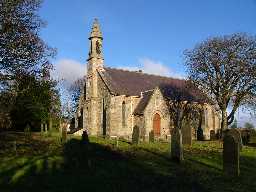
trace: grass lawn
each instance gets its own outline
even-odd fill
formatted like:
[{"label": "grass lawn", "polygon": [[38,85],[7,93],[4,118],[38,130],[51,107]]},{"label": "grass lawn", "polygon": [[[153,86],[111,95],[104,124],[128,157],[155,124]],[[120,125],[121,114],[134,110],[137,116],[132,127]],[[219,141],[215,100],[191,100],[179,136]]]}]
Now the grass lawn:
[{"label": "grass lawn", "polygon": [[[184,152],[185,160],[182,164],[178,164],[170,160],[169,155],[169,143],[142,143],[138,145],[132,145],[124,141],[119,141],[118,147],[115,146],[115,141],[107,139],[91,137],[88,148],[81,144],[80,138],[77,137],[69,138],[65,144],[62,144],[58,135],[54,135],[50,137],[40,136],[40,134],[32,134],[32,137],[26,139],[22,133],[0,133],[0,191],[87,191],[91,192],[96,191],[127,191],[131,192],[136,191],[184,191],[188,192],[192,191],[196,192],[207,191],[225,191],[234,192],[243,191],[245,192],[256,191],[256,149],[255,145],[247,146],[243,148],[240,159],[241,175],[235,179],[228,176],[224,176],[222,172],[222,143],[215,141],[194,142],[192,147],[186,147]],[[17,139],[17,151],[15,154],[13,142]]]}]

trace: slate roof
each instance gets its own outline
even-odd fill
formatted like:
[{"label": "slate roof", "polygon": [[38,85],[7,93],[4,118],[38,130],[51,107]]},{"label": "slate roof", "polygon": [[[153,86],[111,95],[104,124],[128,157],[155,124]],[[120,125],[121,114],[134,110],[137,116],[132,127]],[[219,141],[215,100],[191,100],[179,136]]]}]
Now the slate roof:
[{"label": "slate roof", "polygon": [[151,90],[143,93],[142,98],[136,107],[133,113],[133,114],[138,115],[139,115],[143,114],[144,110],[146,107],[154,91],[155,90]]},{"label": "slate roof", "polygon": [[107,67],[104,67],[104,70],[98,72],[99,73],[109,89],[112,94],[117,95],[137,96],[141,96],[141,92],[145,92],[134,113],[140,114],[144,109],[149,101],[150,98],[153,91],[147,91],[149,90],[153,90],[158,86],[163,95],[166,99],[170,99],[174,100],[177,99],[186,101],[205,102],[209,102],[207,96],[201,92],[198,88],[194,87],[193,89],[187,87],[186,80],[182,79],[177,79],[169,77],[160,76],[148,74],[136,71],[129,71],[120,69],[116,69]]}]

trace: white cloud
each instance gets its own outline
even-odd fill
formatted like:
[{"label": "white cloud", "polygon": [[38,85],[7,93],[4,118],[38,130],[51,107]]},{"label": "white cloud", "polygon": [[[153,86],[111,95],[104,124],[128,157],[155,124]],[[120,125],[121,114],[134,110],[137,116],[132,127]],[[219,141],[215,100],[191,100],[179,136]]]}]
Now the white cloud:
[{"label": "white cloud", "polygon": [[235,116],[236,120],[237,118],[238,126],[243,127],[246,122],[249,122],[255,125],[253,126],[256,126],[256,117],[252,115],[248,109],[241,107],[240,107],[236,113]]},{"label": "white cloud", "polygon": [[186,77],[182,74],[177,73],[177,72],[164,64],[160,61],[156,61],[149,58],[142,58],[140,59],[139,60],[139,66],[124,66],[118,67],[127,70],[136,71],[141,70],[145,73],[153,74],[157,75],[166,76],[183,79]]},{"label": "white cloud", "polygon": [[63,82],[64,86],[68,87],[69,86],[76,80],[79,78],[83,77],[86,73],[86,66],[83,64],[77,61],[70,59],[62,59],[58,61],[57,61],[55,65],[55,69],[53,73],[54,78]]},{"label": "white cloud", "polygon": [[162,62],[158,61],[155,61],[151,59],[147,58],[141,58],[143,59],[139,59],[139,62],[143,65],[143,69],[142,70],[147,73],[152,74],[165,76],[169,76],[171,75],[171,71],[169,67],[165,66]]}]

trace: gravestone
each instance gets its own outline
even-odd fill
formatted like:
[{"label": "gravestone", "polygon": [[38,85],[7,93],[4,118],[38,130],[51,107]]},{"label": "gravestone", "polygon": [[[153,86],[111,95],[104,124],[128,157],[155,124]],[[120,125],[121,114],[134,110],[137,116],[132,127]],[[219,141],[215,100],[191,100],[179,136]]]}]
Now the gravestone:
[{"label": "gravestone", "polygon": [[45,124],[41,123],[41,135],[44,131],[44,125]]},{"label": "gravestone", "polygon": [[216,135],[214,130],[211,130],[210,133],[210,139],[211,141],[216,140]]},{"label": "gravestone", "polygon": [[191,146],[192,144],[192,128],[190,124],[190,122],[186,121],[185,122],[183,127],[182,125],[182,139],[183,145],[187,145]]},{"label": "gravestone", "polygon": [[83,131],[82,136],[82,143],[87,145],[89,142],[89,138],[87,132],[88,131]]},{"label": "gravestone", "polygon": [[227,134],[231,134],[235,136],[237,138],[239,145],[240,150],[242,150],[243,144],[241,134],[239,130],[237,129],[233,129],[235,128],[231,129],[228,129],[224,131],[224,135]]},{"label": "gravestone", "polygon": [[182,135],[182,133],[180,129],[176,129],[176,127],[173,131],[171,138],[171,158],[176,161],[179,162],[183,161],[184,160],[183,153]]},{"label": "gravestone", "polygon": [[134,144],[138,144],[139,143],[140,131],[138,126],[134,126],[132,136],[132,143]]},{"label": "gravestone", "polygon": [[115,140],[115,146],[118,147],[119,145],[119,140],[118,136],[110,136],[111,139]]},{"label": "gravestone", "polygon": [[24,130],[25,138],[26,141],[29,141],[31,138],[31,129],[29,124],[26,124],[26,126]]},{"label": "gravestone", "polygon": [[153,130],[149,132],[149,142],[154,142],[155,140],[154,135],[154,131]]},{"label": "gravestone", "polygon": [[204,139],[204,133],[202,127],[198,127],[197,132],[197,140],[199,141],[203,141]]},{"label": "gravestone", "polygon": [[241,139],[241,135],[238,135],[237,132],[227,130],[224,135],[223,142],[223,170],[226,175],[231,176],[239,176],[240,172],[239,163],[240,153]]},{"label": "gravestone", "polygon": [[63,143],[65,143],[67,139],[67,131],[66,126],[63,126],[62,131],[62,138],[61,139]]}]

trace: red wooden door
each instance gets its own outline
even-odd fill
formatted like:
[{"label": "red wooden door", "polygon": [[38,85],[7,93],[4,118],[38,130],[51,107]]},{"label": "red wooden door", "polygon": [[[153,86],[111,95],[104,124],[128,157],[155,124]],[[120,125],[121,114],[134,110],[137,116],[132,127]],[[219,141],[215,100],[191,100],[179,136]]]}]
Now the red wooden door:
[{"label": "red wooden door", "polygon": [[153,118],[153,128],[154,136],[160,136],[160,131],[161,123],[161,119],[160,115],[156,113]]}]

